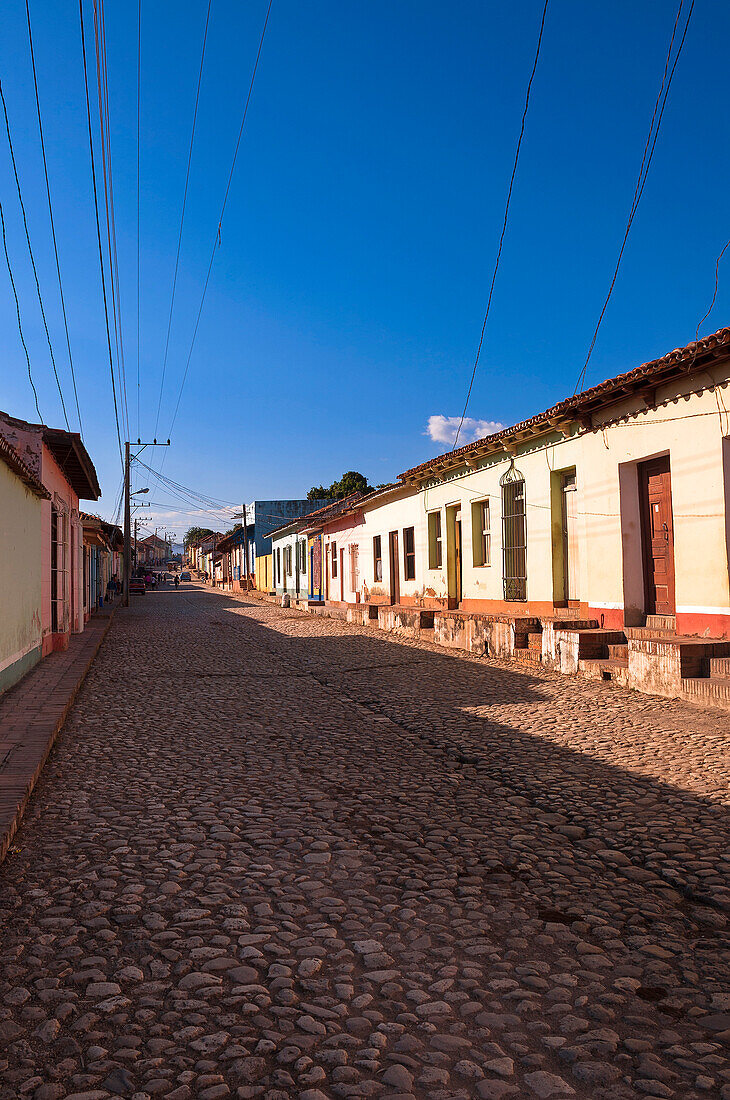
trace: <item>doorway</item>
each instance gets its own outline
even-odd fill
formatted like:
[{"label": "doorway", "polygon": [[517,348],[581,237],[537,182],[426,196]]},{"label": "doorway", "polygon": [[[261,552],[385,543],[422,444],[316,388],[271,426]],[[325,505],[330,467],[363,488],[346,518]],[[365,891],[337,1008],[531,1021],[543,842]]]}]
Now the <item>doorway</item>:
[{"label": "doorway", "polygon": [[579,546],[578,531],[577,482],[575,470],[561,474],[561,485],[563,584],[564,599],[568,605],[579,602]]},{"label": "doorway", "polygon": [[396,605],[400,603],[400,584],[399,561],[399,540],[397,531],[390,531],[389,536],[390,581],[390,601],[391,605]]},{"label": "doorway", "polygon": [[671,498],[671,480],[669,455],[639,465],[639,489],[642,532],[645,595],[645,606],[647,614],[674,615],[676,608],[672,503]]},{"label": "doorway", "polygon": [[463,570],[461,506],[457,504],[446,508],[447,562],[448,594],[448,603],[449,609],[458,609],[463,598]]}]

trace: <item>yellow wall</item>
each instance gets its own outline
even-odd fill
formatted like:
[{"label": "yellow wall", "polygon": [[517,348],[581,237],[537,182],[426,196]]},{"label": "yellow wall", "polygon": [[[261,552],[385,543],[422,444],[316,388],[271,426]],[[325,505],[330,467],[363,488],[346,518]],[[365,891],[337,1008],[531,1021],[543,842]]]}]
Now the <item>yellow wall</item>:
[{"label": "yellow wall", "polygon": [[41,500],[26,487],[4,462],[0,461],[0,599],[0,690],[7,688],[40,658],[42,640],[41,617]]},{"label": "yellow wall", "polygon": [[257,556],[255,560],[255,585],[257,590],[262,591],[270,591],[272,587],[272,554],[262,556]]}]

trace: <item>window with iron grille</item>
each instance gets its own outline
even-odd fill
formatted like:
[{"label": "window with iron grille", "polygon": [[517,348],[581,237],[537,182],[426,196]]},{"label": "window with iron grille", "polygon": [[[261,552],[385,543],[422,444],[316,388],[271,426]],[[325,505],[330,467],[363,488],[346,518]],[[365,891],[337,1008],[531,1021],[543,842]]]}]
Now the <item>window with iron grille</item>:
[{"label": "window with iron grille", "polygon": [[511,462],[510,468],[500,481],[502,496],[503,570],[503,582],[504,600],[509,601],[525,601],[526,594],[526,499],[524,478]]},{"label": "window with iron grille", "polygon": [[333,541],[331,544],[331,575],[333,579],[337,577],[338,570],[337,549],[337,544]]},{"label": "window with iron grille", "polygon": [[51,512],[51,632],[61,632],[67,629],[67,600],[69,564],[69,552],[67,535],[68,517],[59,509],[52,505]]},{"label": "window with iron grille", "polygon": [[416,574],[415,551],[415,536],[414,527],[410,527],[403,530],[404,560],[404,579],[411,580],[415,579]]},{"label": "window with iron grille", "polygon": [[373,539],[373,550],[374,570],[373,574],[374,582],[382,582],[383,573],[382,566],[382,547],[381,536],[375,536]]},{"label": "window with iron grille", "polygon": [[303,575],[307,573],[307,544],[306,539],[299,540],[300,560],[300,571]]},{"label": "window with iron grille", "polygon": [[491,534],[490,503],[489,499],[472,503],[472,535],[473,563],[475,567],[491,565]]}]

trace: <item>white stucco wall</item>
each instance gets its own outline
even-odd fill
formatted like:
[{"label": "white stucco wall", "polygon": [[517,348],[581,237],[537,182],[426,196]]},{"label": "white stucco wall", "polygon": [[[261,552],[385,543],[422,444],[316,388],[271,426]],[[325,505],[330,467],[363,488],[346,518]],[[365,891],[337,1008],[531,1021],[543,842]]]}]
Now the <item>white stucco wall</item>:
[{"label": "white stucco wall", "polygon": [[[527,544],[527,604],[545,614],[562,594],[560,499],[560,472],[576,469],[579,576],[578,594],[581,604],[608,616],[626,611],[629,623],[644,609],[644,587],[638,503],[638,464],[667,453],[670,459],[677,615],[730,615],[727,498],[730,475],[730,405],[729,366],[721,365],[656,390],[651,407],[635,395],[594,417],[594,430],[584,430],[574,423],[567,438],[557,433],[521,444],[513,458],[525,481]],[[502,503],[500,479],[510,467],[510,456],[502,453],[477,461],[478,469],[462,468],[420,488],[406,487],[367,506],[350,528],[325,533],[327,568],[331,572],[331,541],[344,551],[344,598],[347,603],[355,598],[349,576],[349,544],[355,540],[359,548],[359,597],[383,602],[389,599],[389,531],[398,530],[401,601],[444,602],[448,596],[448,508],[461,506],[463,607],[468,610],[498,610],[504,603],[502,572]],[[471,502],[488,497],[491,504],[491,566],[474,565]],[[441,510],[442,568],[428,568],[428,512]],[[411,526],[415,529],[416,580],[405,580],[403,529]],[[376,584],[373,573],[373,536],[382,536],[383,581]],[[330,600],[340,600],[340,578],[330,584]]]}]

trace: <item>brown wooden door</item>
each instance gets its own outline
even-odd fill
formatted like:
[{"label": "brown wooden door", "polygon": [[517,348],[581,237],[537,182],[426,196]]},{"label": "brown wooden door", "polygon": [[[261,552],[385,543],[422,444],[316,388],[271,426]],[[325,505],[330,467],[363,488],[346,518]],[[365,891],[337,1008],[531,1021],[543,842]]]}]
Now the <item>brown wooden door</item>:
[{"label": "brown wooden door", "polygon": [[647,614],[675,615],[675,582],[670,463],[668,456],[640,465],[640,483],[646,602]]},{"label": "brown wooden door", "polygon": [[391,531],[389,535],[390,582],[390,601],[391,605],[397,605],[400,601],[399,551],[398,531]]}]

